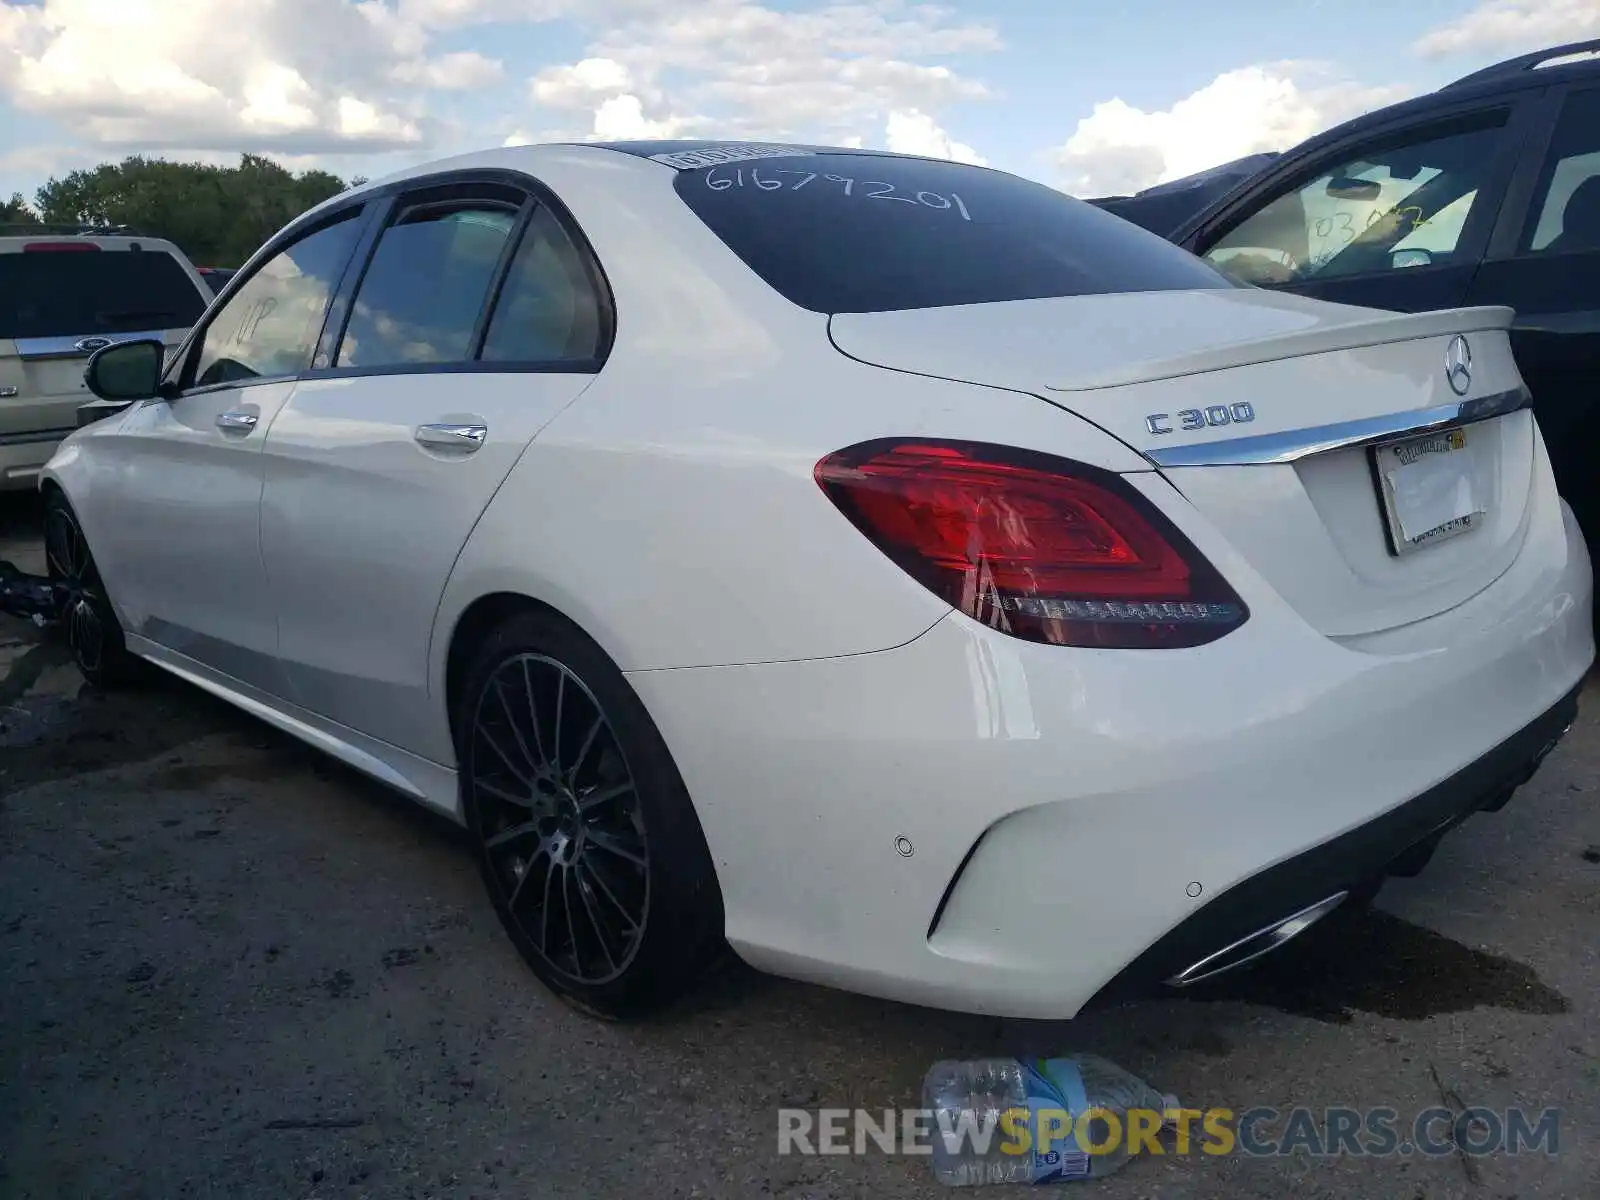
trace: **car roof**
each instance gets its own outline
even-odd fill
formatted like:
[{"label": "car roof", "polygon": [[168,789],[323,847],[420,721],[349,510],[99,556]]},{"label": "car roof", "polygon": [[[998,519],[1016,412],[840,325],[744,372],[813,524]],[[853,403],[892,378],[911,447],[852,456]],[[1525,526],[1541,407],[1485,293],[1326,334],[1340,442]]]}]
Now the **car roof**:
[{"label": "car roof", "polygon": [[1576,80],[1600,80],[1600,39],[1557,46],[1503,61],[1459,79],[1432,92],[1366,113],[1309,139],[1285,153],[1297,156],[1304,151],[1405,117],[1427,114],[1431,110]]},{"label": "car roof", "polygon": [[507,169],[537,173],[541,164],[584,165],[600,169],[614,165],[619,154],[635,160],[642,168],[682,171],[732,162],[801,154],[848,155],[944,162],[948,160],[860,147],[821,144],[701,139],[642,139],[606,141],[557,141],[486,149],[415,164],[341,192],[313,208],[310,213],[333,207],[367,192],[387,188],[414,179],[451,171]]},{"label": "car roof", "polygon": [[[1346,139],[1409,117],[1425,117],[1434,111],[1563,83],[1600,81],[1600,38],[1549,47],[1498,62],[1422,95],[1367,112],[1313,136],[1289,148],[1262,169],[1269,170],[1281,163],[1292,163]],[[1239,190],[1258,177],[1259,173],[1250,175],[1183,221],[1169,236],[1179,241],[1186,237],[1231,203]]]},{"label": "car roof", "polygon": [[581,144],[647,159],[680,170],[689,170],[731,162],[758,160],[762,158],[814,154],[834,154],[906,159],[923,159],[927,157],[884,150],[827,144],[698,139],[641,139],[591,142]]},{"label": "car roof", "polygon": [[28,245],[39,242],[62,243],[83,243],[93,245],[103,250],[125,251],[162,252],[184,257],[180,249],[173,243],[164,239],[133,235],[97,236],[78,234],[52,234],[46,230],[36,234],[0,236],[0,253],[21,252]]}]

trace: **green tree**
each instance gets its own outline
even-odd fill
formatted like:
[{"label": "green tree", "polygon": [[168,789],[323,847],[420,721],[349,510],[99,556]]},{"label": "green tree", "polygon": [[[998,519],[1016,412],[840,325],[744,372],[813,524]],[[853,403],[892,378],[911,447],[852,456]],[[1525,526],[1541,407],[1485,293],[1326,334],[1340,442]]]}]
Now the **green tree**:
[{"label": "green tree", "polygon": [[296,175],[263,156],[245,154],[235,168],[134,157],[53,178],[36,191],[35,204],[45,222],[131,227],[145,234],[174,241],[197,265],[232,267],[240,265],[265,240],[299,214],[346,189],[343,181],[330,173],[312,170]]},{"label": "green tree", "polygon": [[20,193],[14,193],[9,201],[0,202],[0,226],[9,225],[36,225],[40,223],[38,216],[30,209]]}]

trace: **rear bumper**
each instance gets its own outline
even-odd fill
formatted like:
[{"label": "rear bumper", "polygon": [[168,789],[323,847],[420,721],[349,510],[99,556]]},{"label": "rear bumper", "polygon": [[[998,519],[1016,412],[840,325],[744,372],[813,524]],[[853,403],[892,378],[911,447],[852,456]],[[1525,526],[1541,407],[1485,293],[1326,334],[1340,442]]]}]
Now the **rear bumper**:
[{"label": "rear bumper", "polygon": [[1259,581],[1244,581],[1252,620],[1220,642],[1183,651],[1078,651],[1020,642],[954,614],[899,649],[821,660],[636,672],[628,676],[662,731],[696,804],[719,873],[731,946],[751,964],[774,973],[935,1007],[1026,1018],[1069,1018],[1092,1000],[1170,976],[1242,935],[1347,886],[1505,789],[1570,718],[1571,695],[1594,661],[1591,562],[1576,524],[1551,493],[1541,498],[1520,558],[1491,586],[1452,611],[1379,635],[1341,641],[1319,635]]},{"label": "rear bumper", "polygon": [[1476,812],[1499,809],[1533,773],[1569,730],[1577,716],[1580,684],[1544,713],[1477,760],[1434,787],[1369,822],[1257,874],[1218,896],[1174,928],[1124,969],[1089,1002],[1091,1007],[1147,996],[1165,984],[1185,986],[1237,966],[1283,942],[1271,935],[1288,919],[1304,914],[1302,926],[1288,928],[1289,937],[1336,907],[1338,899],[1377,882],[1389,873],[1404,874],[1431,852],[1436,841]]}]

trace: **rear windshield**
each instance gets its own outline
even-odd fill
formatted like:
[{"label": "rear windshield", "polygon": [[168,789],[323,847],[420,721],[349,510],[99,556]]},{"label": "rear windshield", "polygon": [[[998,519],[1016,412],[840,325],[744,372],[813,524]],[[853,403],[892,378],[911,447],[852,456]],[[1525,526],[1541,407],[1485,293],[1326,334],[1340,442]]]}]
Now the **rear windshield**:
[{"label": "rear windshield", "polygon": [[193,324],[203,312],[207,299],[171,254],[159,251],[95,250],[0,253],[0,338],[25,338],[116,334],[184,328]]},{"label": "rear windshield", "polygon": [[849,153],[795,154],[682,171],[674,184],[683,200],[745,263],[790,301],[817,312],[865,312],[1118,292],[1230,288],[1238,285],[1191,254],[1102,210],[1047,187],[1005,173],[947,162]]}]

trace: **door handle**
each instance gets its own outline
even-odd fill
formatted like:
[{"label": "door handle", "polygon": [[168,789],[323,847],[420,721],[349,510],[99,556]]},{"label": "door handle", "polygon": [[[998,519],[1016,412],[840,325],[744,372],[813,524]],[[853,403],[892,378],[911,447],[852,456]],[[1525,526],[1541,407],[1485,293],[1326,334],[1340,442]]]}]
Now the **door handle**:
[{"label": "door handle", "polygon": [[478,424],[437,423],[420,425],[415,432],[415,439],[420,445],[470,452],[477,450],[484,442],[488,431],[486,425]]},{"label": "door handle", "polygon": [[254,429],[258,422],[258,416],[253,413],[241,411],[232,411],[219,414],[216,418],[216,425],[221,429],[227,431],[240,431],[247,432]]}]

